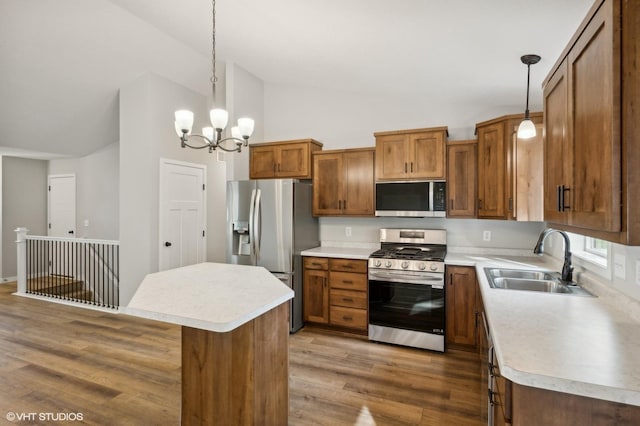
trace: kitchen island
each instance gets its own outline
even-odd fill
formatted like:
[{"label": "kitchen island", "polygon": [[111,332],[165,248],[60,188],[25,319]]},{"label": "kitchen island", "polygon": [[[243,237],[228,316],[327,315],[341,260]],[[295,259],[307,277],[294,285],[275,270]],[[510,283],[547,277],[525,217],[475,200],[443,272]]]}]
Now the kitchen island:
[{"label": "kitchen island", "polygon": [[182,325],[182,405],[181,416],[183,425],[200,424],[228,425],[233,424],[286,424],[288,416],[288,303],[294,292],[262,267],[208,263],[203,263],[147,275],[127,307],[127,314]]}]

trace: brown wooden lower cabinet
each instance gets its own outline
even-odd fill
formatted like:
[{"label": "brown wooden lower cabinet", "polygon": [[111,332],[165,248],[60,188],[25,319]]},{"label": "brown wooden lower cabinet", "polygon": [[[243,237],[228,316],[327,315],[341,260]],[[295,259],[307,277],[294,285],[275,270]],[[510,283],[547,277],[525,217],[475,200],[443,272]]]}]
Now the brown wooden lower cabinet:
[{"label": "brown wooden lower cabinet", "polygon": [[368,313],[367,260],[308,257],[304,257],[304,280],[303,287],[304,297],[303,316],[306,322],[317,324],[327,324],[343,329],[348,329],[360,332],[366,332],[368,325]]},{"label": "brown wooden lower cabinet", "polygon": [[475,271],[475,267],[459,266],[453,266],[447,265],[446,270],[446,288],[445,292],[446,304],[446,343],[448,348],[462,349],[475,351],[478,343],[477,334],[477,317],[478,309],[476,299],[478,288]]},{"label": "brown wooden lower cabinet", "polygon": [[494,425],[528,426],[533,425],[558,426],[585,426],[640,425],[640,407],[576,395],[521,385],[511,382],[504,378],[498,378],[494,396]]}]

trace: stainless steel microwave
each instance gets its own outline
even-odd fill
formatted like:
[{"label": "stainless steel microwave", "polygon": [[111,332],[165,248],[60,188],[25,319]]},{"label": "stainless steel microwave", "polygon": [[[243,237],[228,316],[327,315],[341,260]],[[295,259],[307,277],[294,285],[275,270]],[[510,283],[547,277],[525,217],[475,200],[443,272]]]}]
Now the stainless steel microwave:
[{"label": "stainless steel microwave", "polygon": [[376,216],[421,217],[445,217],[446,213],[446,181],[395,181],[393,182],[376,182]]}]

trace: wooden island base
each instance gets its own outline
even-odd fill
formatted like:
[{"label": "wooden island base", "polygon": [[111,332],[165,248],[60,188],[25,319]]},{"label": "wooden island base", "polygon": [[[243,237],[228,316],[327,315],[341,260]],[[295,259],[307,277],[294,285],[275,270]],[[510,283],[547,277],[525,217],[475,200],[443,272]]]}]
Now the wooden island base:
[{"label": "wooden island base", "polygon": [[287,302],[229,332],[220,333],[184,326],[182,328],[182,425],[286,425],[288,421],[288,351],[289,326]]}]

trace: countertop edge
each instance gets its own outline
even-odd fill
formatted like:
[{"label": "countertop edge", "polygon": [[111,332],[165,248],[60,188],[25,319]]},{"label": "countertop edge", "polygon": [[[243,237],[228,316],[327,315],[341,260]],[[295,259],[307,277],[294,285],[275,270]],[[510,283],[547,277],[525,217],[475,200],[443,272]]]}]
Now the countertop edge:
[{"label": "countertop edge", "polygon": [[203,320],[161,313],[135,308],[126,307],[122,313],[133,316],[158,321],[205,330],[218,333],[225,333],[233,330],[257,318],[265,313],[290,300],[295,296],[292,290],[290,293],[273,300],[257,309],[242,316],[233,321],[222,323]]}]

